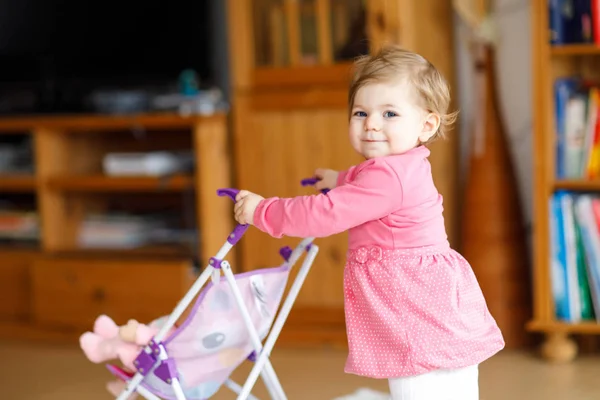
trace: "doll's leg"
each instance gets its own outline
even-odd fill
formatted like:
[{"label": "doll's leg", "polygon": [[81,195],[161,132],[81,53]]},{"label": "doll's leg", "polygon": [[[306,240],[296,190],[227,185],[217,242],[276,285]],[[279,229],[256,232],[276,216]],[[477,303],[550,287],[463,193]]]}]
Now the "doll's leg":
[{"label": "doll's leg", "polygon": [[431,399],[442,400],[479,400],[478,373],[478,365],[452,370],[440,370],[416,376],[410,377],[393,378],[389,379],[389,385],[392,400],[427,400]]}]

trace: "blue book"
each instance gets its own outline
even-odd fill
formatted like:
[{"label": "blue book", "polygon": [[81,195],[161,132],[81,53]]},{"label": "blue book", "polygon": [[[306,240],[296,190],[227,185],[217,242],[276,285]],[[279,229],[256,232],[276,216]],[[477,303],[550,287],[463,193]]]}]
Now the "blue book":
[{"label": "blue book", "polygon": [[566,108],[569,100],[577,91],[580,86],[581,79],[575,77],[566,77],[562,78],[557,78],[554,83],[555,107],[556,147],[556,169],[555,173],[557,178],[562,179],[567,177],[565,164],[566,160]]},{"label": "blue book", "polygon": [[563,20],[561,16],[561,12],[560,8],[562,0],[548,0],[548,11],[549,19],[548,23],[550,34],[550,44],[564,44],[565,40]]},{"label": "blue book", "polygon": [[564,220],[562,209],[562,197],[571,195],[567,192],[562,191],[558,191],[550,198],[550,238],[551,260],[551,281],[552,293],[554,301],[555,317],[559,320],[570,321],[572,316],[570,309],[569,297],[570,297],[568,281],[567,268],[566,242]]},{"label": "blue book", "polygon": [[549,19],[548,23],[550,35],[550,43],[556,45],[580,43],[592,43],[593,39],[592,28],[593,30],[591,0],[548,0],[548,13]]}]

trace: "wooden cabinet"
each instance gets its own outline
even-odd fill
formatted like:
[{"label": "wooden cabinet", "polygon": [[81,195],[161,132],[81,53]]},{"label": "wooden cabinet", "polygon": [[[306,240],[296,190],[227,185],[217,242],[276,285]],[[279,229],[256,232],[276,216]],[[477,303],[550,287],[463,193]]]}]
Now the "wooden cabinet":
[{"label": "wooden cabinet", "polygon": [[368,50],[366,30],[366,17],[365,2],[361,0],[300,0],[296,1],[278,0],[253,0],[251,22],[253,27],[254,41],[253,53],[256,67],[275,67],[323,65],[347,61],[358,54],[366,54]]},{"label": "wooden cabinet", "polygon": [[[12,198],[11,204],[26,205],[39,223],[38,236],[24,245],[20,239],[8,242],[0,241],[0,336],[41,339],[74,339],[85,330],[91,329],[95,318],[104,312],[121,324],[132,318],[147,322],[171,312],[193,283],[195,272],[191,267],[196,256],[202,269],[225,242],[233,227],[232,202],[227,198],[217,196],[217,189],[232,186],[230,174],[231,159],[227,131],[227,118],[225,114],[183,117],[174,113],[128,116],[105,116],[91,115],[8,118],[0,119],[0,138],[29,136],[33,145],[31,173],[19,175],[0,174],[0,201]],[[122,215],[165,215],[175,220],[174,229],[162,230],[159,240],[131,241],[129,231],[100,228],[126,243],[91,248],[81,233],[90,215],[115,215]],[[105,174],[102,164],[105,155],[112,152],[146,152],[159,151],[182,151],[191,155],[191,167],[172,176],[125,176]],[[235,250],[226,257],[236,267]]]},{"label": "wooden cabinet", "polygon": [[[299,184],[301,179],[312,175],[316,167],[345,169],[362,160],[351,148],[347,139],[347,91],[354,57],[374,51],[381,44],[388,42],[399,43],[428,57],[453,83],[452,14],[450,0],[399,0],[394,2],[378,0],[228,0],[229,33],[232,81],[233,132],[236,186],[267,196],[292,196],[312,192]],[[290,322],[282,333],[282,338],[298,342],[313,341],[317,343],[334,342],[345,346],[343,303],[343,272],[347,242],[346,233],[318,240],[321,251],[290,315]],[[457,212],[457,141],[451,133],[450,139],[433,144],[431,160],[437,185],[445,200],[445,215],[451,242],[455,243]],[[277,265],[280,261],[277,249],[284,244],[296,244],[296,240],[288,238],[277,240],[251,228],[240,243],[240,267],[246,269]]]},{"label": "wooden cabinet", "polygon": [[189,262],[184,261],[136,260],[121,260],[102,258],[81,257],[40,257],[33,263],[31,271],[31,299],[32,321],[38,326],[44,326],[48,328],[60,328],[88,330],[92,327],[96,317],[101,314],[108,315],[120,324],[125,324],[130,318],[149,322],[163,315],[170,314],[176,305],[187,291],[193,282],[194,276]]},{"label": "wooden cabinet", "polygon": [[[532,33],[532,79],[533,139],[532,152],[534,185],[532,186],[534,219],[532,240],[533,252],[533,318],[528,324],[528,329],[533,332],[544,334],[545,338],[540,350],[543,357],[552,362],[569,362],[574,360],[578,354],[580,344],[584,354],[589,343],[592,347],[600,334],[599,310],[594,308],[595,304],[583,295],[588,289],[594,299],[593,270],[598,268],[597,260],[587,257],[588,251],[595,253],[597,248],[585,239],[582,246],[570,246],[571,232],[582,232],[581,237],[590,237],[593,242],[596,232],[585,225],[587,218],[594,220],[593,213],[577,198],[596,197],[600,192],[600,180],[586,171],[587,155],[582,155],[583,173],[573,174],[561,173],[570,163],[579,159],[564,150],[563,142],[568,138],[563,129],[571,123],[562,122],[558,117],[571,108],[562,99],[568,99],[568,103],[576,104],[579,99],[584,98],[585,104],[593,104],[592,88],[598,90],[600,78],[600,46],[593,42],[551,43],[553,11],[548,1],[536,0],[531,3]],[[580,78],[586,83],[571,90],[565,79]],[[578,309],[586,300],[592,308],[593,318]],[[586,133],[590,124],[598,124],[587,116],[582,122]],[[583,266],[583,276],[576,273],[574,281],[571,268],[575,264],[577,269]],[[586,136],[582,141],[582,154],[587,154],[589,147]],[[561,305],[571,309],[566,314],[560,310]],[[563,240],[569,241],[567,247],[560,246]],[[578,290],[572,291],[570,284],[575,284]],[[577,259],[576,263],[571,262],[570,254]],[[562,192],[563,199],[553,197]],[[561,251],[567,261],[562,261]],[[566,205],[573,202],[573,209]],[[573,90],[577,90],[577,96],[573,95]],[[582,117],[574,117],[577,122]],[[583,335],[598,336],[593,338]],[[583,219],[580,212],[586,215]]]},{"label": "wooden cabinet", "polygon": [[26,251],[16,251],[6,251],[2,253],[0,265],[0,292],[2,295],[2,301],[0,301],[0,319],[25,320],[29,314],[31,290],[30,277],[30,268],[36,255],[36,252]]}]

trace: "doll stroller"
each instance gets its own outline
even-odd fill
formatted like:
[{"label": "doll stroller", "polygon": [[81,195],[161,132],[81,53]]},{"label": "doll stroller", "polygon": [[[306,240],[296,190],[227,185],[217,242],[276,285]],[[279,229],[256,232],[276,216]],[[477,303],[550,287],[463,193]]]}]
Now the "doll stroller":
[{"label": "doll stroller", "polygon": [[[255,270],[234,275],[229,264],[224,258],[245,233],[249,225],[237,225],[215,256],[211,257],[207,266],[171,314],[164,317],[164,323],[159,331],[137,357],[134,363],[138,372],[132,374],[114,365],[107,365],[110,372],[127,383],[117,400],[126,400],[135,392],[149,400],[201,400],[210,398],[224,385],[237,394],[237,399],[257,399],[250,393],[260,374],[272,400],[286,400],[286,395],[269,360],[270,354],[306,277],[318,252],[318,247],[312,243],[314,238],[304,238],[294,250],[286,246],[279,249],[284,261],[280,267]],[[228,377],[246,359],[254,362],[253,368],[242,387]],[[306,250],[307,254],[275,319],[292,268]],[[195,303],[187,319],[177,329],[172,330],[174,324],[195,298]],[[235,201],[237,189],[220,189],[216,192],[220,196],[228,196]],[[301,181],[304,186],[313,184],[317,181],[311,178]]]}]

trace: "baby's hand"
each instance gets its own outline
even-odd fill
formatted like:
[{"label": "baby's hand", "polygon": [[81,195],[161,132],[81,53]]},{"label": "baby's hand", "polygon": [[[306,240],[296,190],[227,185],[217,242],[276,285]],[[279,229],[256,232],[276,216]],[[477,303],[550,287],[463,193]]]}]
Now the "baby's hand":
[{"label": "baby's hand", "polygon": [[264,199],[263,197],[253,193],[246,190],[241,190],[236,197],[236,203],[234,207],[234,212],[236,221],[241,224],[253,224],[254,214],[256,209],[259,203]]},{"label": "baby's hand", "polygon": [[339,172],[334,170],[328,169],[322,169],[320,168],[315,170],[315,176],[320,179],[315,185],[316,190],[328,189],[332,189],[336,187]]}]

